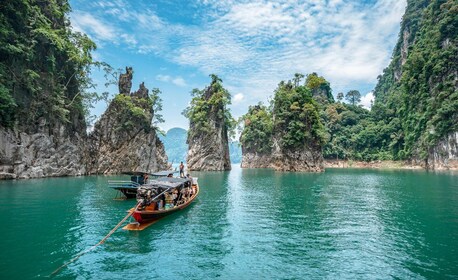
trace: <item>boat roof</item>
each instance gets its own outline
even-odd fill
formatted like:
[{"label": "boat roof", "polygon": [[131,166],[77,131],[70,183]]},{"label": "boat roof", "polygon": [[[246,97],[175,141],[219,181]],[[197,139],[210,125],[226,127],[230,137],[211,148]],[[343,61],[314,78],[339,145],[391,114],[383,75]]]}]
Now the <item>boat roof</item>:
[{"label": "boat roof", "polygon": [[154,179],[149,181],[147,185],[150,186],[158,186],[170,188],[175,188],[180,186],[184,184],[186,182],[191,180],[184,178],[165,177],[161,177],[161,178]]},{"label": "boat roof", "polygon": [[157,176],[168,176],[169,174],[173,174],[178,173],[178,171],[170,170],[162,170],[164,171],[159,171],[152,173],[150,173],[150,175]]},{"label": "boat roof", "polygon": [[155,172],[138,171],[134,171],[122,172],[122,174],[129,175],[135,175],[140,176],[146,174],[148,174],[154,176],[168,176],[169,174],[173,174],[178,173],[178,171],[170,170],[164,170]]}]

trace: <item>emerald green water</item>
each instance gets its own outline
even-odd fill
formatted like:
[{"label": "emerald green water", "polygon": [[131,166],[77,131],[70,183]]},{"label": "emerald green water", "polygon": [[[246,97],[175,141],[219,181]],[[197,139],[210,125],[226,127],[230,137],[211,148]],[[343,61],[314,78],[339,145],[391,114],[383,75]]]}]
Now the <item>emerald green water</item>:
[{"label": "emerald green water", "polygon": [[[458,279],[458,173],[430,173],[422,171],[393,171],[329,169],[323,174],[280,173],[269,170],[243,170],[235,166],[231,172],[197,173],[201,189],[200,197],[188,208],[164,219],[141,232],[117,231],[101,246],[77,260],[54,277],[58,279],[117,279],[131,277],[138,279],[357,279]],[[108,180],[122,177],[91,176],[76,178],[57,178],[33,180],[0,181],[0,279],[36,279],[48,277],[51,272],[80,252],[97,243],[126,215],[125,211],[134,205],[134,201],[114,201],[114,191],[106,187]]]}]

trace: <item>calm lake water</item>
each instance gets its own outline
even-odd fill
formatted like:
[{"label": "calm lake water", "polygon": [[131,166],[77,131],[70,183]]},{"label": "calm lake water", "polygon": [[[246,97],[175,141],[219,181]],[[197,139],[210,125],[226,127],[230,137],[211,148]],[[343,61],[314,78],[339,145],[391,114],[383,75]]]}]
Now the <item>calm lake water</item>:
[{"label": "calm lake water", "polygon": [[[77,260],[53,278],[60,279],[117,279],[131,277],[135,279],[347,279],[458,279],[458,173],[430,173],[422,171],[394,171],[331,169],[322,174],[277,173],[271,170],[243,170],[234,165],[231,172],[197,173],[201,189],[200,197],[188,208],[164,219],[141,232],[131,232],[119,229],[101,246]],[[0,181],[0,279],[31,279],[48,277],[50,273],[81,251],[97,243],[126,215],[126,211],[136,203],[132,200],[114,201],[115,192],[107,187],[107,180],[124,177],[91,176],[87,177]]]}]

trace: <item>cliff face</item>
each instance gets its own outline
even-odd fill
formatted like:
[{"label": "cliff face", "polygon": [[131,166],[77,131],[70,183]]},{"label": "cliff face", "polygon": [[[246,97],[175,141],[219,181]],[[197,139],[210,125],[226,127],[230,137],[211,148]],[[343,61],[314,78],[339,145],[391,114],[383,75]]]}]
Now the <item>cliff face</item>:
[{"label": "cliff face", "polygon": [[272,168],[272,155],[270,154],[265,154],[252,151],[245,151],[242,147],[242,154],[243,154],[242,158],[241,167],[244,168]]},{"label": "cliff face", "polygon": [[70,136],[66,127],[62,125],[57,125],[51,132],[44,127],[44,119],[40,124],[38,131],[35,133],[28,133],[15,129],[10,129],[0,128],[0,179],[29,178],[34,178],[60,176],[71,176],[82,175],[86,173],[86,168],[83,159],[84,144],[86,135],[75,132]]},{"label": "cliff face", "polygon": [[457,158],[456,149],[452,149],[455,135],[458,131],[458,54],[458,4],[453,0],[447,0],[417,1],[409,0],[402,23],[398,42],[394,51],[392,61],[380,77],[374,93],[375,99],[373,110],[378,116],[387,116],[384,122],[389,125],[398,124],[391,134],[396,136],[395,141],[390,146],[397,158],[408,160],[419,163],[426,168],[440,168]]},{"label": "cliff face", "polygon": [[458,169],[458,132],[454,132],[456,133],[452,133],[445,137],[440,141],[429,151],[428,156],[427,167],[431,169]]},{"label": "cliff face", "polygon": [[82,101],[86,85],[90,83],[82,73],[90,72],[91,57],[90,52],[96,45],[86,36],[72,31],[68,24],[67,14],[70,8],[66,1],[57,2],[53,1],[7,1],[1,3],[0,18],[2,34],[0,40],[0,178],[26,178],[73,175],[82,175],[86,172],[83,160],[86,132]]},{"label": "cliff face", "polygon": [[206,135],[201,135],[188,138],[188,145],[189,145],[187,157],[187,166],[189,170],[212,171],[216,171],[231,170],[227,133],[223,128],[217,126],[213,123],[210,124],[214,126],[214,133]]},{"label": "cliff face", "polygon": [[320,172],[324,171],[322,149],[324,129],[319,117],[317,104],[313,97],[313,93],[308,87],[299,85],[301,75],[296,74],[296,80],[294,84],[281,82],[275,92],[272,110],[262,105],[250,106],[248,113],[243,116],[244,128],[240,139],[243,155],[242,168],[272,168],[281,171]]},{"label": "cliff face", "polygon": [[[86,158],[88,162],[88,174],[108,174],[132,171],[155,171],[167,168],[167,158],[163,144],[159,139],[155,131],[151,126],[153,115],[151,100],[148,95],[148,91],[142,82],[139,90],[131,94],[124,91],[117,95],[111,103],[106,111],[96,123],[93,131],[89,136],[89,145]],[[132,69],[128,68],[126,72],[130,74],[126,80],[126,74],[121,75],[119,89],[131,88],[123,83],[131,84],[132,74]]]},{"label": "cliff face", "polygon": [[186,116],[190,119],[190,127],[187,140],[188,145],[187,164],[188,170],[217,171],[230,170],[231,168],[228,141],[228,128],[232,119],[226,106],[230,101],[230,95],[222,86],[222,81],[216,76],[212,75],[212,83],[202,91],[194,90],[194,97],[186,112]]}]

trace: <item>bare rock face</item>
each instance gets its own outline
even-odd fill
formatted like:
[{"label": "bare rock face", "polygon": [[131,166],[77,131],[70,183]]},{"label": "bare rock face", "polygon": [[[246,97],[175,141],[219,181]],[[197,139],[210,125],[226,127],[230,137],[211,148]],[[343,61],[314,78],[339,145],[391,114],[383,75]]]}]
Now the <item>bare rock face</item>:
[{"label": "bare rock face", "polygon": [[431,149],[428,156],[428,159],[425,163],[425,168],[428,169],[438,170],[457,169],[458,167],[458,132],[450,133],[450,134],[439,142],[436,146]]},{"label": "bare rock face", "polygon": [[[272,155],[270,154],[265,154],[254,152],[248,152],[242,151],[243,156],[242,157],[241,167],[244,168],[271,168],[272,166]],[[242,149],[243,151],[243,146]]]},{"label": "bare rock face", "polygon": [[0,179],[20,179],[50,177],[65,176],[73,176],[84,175],[87,171],[83,160],[85,143],[85,135],[80,135],[76,132],[68,132],[64,126],[58,125],[51,130],[47,129],[41,121],[42,127],[35,133],[28,133],[0,127]]},{"label": "bare rock face", "polygon": [[188,170],[213,171],[231,170],[227,132],[221,124],[218,128],[214,122],[211,123],[215,130],[215,133],[198,135],[188,138],[189,147],[187,157],[187,166]]},{"label": "bare rock face", "polygon": [[320,149],[314,149],[305,147],[300,150],[278,150],[274,152],[273,157],[271,163],[271,167],[278,171],[306,172],[324,172],[324,163],[322,154]]},{"label": "bare rock face", "polygon": [[[86,157],[88,164],[88,174],[112,174],[130,171],[153,172],[158,170],[167,168],[167,158],[164,147],[151,124],[154,113],[151,108],[151,104],[148,98],[148,91],[142,82],[139,90],[135,93],[131,95],[124,92],[120,92],[111,103],[106,111],[95,125],[93,131],[89,136],[89,145]],[[131,69],[127,68],[127,74],[132,73]],[[123,76],[121,74],[120,84]]]},{"label": "bare rock face", "polygon": [[[324,172],[324,160],[320,149],[313,149],[313,147],[304,147],[301,149],[286,149],[274,144],[273,153],[261,153],[253,151],[248,151],[244,150],[241,166],[243,168],[272,168],[278,171],[305,172]],[[274,139],[274,143],[278,143],[279,142]]]},{"label": "bare rock face", "polygon": [[126,73],[122,74],[120,74],[118,85],[119,91],[120,94],[129,95],[130,95],[131,90],[132,86],[133,71],[132,67],[126,67]]},{"label": "bare rock face", "polygon": [[148,95],[149,91],[145,86],[143,81],[139,86],[139,88],[136,92],[132,93],[132,96],[139,98],[148,98]]}]

